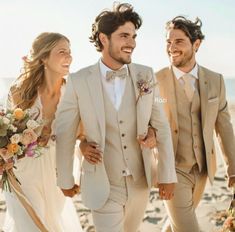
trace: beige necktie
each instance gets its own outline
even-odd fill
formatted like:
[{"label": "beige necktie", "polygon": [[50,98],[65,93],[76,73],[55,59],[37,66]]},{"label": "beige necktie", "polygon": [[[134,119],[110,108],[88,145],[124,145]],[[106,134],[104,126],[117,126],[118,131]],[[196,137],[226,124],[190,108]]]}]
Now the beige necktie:
[{"label": "beige necktie", "polygon": [[183,75],[182,78],[184,81],[184,90],[189,101],[190,102],[191,102],[194,94],[194,88],[192,84],[191,79],[194,78],[192,75],[187,73],[188,74]]},{"label": "beige necktie", "polygon": [[127,70],[126,68],[122,68],[122,69],[115,71],[107,71],[106,74],[106,80],[109,81],[116,78],[117,77],[122,78],[122,79],[126,77],[127,75]]}]

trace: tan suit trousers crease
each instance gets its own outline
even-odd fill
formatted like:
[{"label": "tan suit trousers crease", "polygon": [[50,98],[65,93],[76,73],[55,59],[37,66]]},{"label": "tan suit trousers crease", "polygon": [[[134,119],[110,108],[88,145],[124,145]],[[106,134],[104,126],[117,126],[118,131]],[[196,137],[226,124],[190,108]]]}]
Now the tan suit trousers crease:
[{"label": "tan suit trousers crease", "polygon": [[171,230],[167,229],[164,231],[185,232],[198,232],[200,231],[198,223],[196,216],[195,209],[198,205],[203,194],[205,188],[207,177],[206,172],[199,173],[197,164],[195,165],[189,173],[185,172],[181,170],[177,170],[177,174],[178,182],[175,187],[175,191],[173,199],[168,201],[164,201],[172,226]]},{"label": "tan suit trousers crease", "polygon": [[137,232],[141,222],[144,215],[145,209],[147,205],[149,193],[145,176],[134,182],[132,176],[122,177],[122,180],[118,183],[110,183],[110,195],[107,201],[104,206],[100,209],[92,211],[93,220],[96,227],[96,232]]}]

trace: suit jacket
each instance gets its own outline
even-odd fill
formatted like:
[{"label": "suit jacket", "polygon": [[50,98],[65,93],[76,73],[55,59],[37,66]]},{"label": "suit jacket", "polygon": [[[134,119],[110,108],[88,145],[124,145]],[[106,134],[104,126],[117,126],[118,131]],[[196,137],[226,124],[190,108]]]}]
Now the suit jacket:
[{"label": "suit jacket", "polygon": [[[56,148],[57,154],[57,162],[58,184],[61,188],[67,189],[72,187],[74,183],[72,174],[74,146],[76,139],[76,133],[80,122],[82,121],[85,136],[88,141],[93,141],[100,145],[101,150],[104,150],[105,144],[105,119],[103,93],[99,67],[99,63],[83,69],[69,76],[64,96],[59,106],[56,119],[56,128],[57,144]],[[169,183],[176,182],[176,178],[173,149],[170,133],[170,127],[161,104],[157,101],[158,91],[155,84],[156,80],[153,73],[152,69],[141,65],[131,64],[128,67],[134,87],[137,100],[139,94],[139,90],[137,86],[137,80],[144,80],[149,81],[149,86],[153,90],[148,94],[143,95],[137,102],[137,136],[146,134],[150,124],[157,130],[159,156],[157,164],[157,174],[152,173],[152,169],[154,165],[154,157],[150,149],[143,149],[142,152],[146,176],[149,187],[152,185],[152,175],[157,176],[157,181],[163,183]],[[82,164],[81,186],[81,190],[83,202],[86,206],[92,209],[96,209],[102,207],[108,198],[110,189],[109,182],[103,163],[91,165],[85,159]]]},{"label": "suit jacket", "polygon": [[[213,181],[216,169],[216,160],[213,137],[214,128],[219,135],[220,135],[224,153],[228,166],[227,170],[229,175],[235,175],[235,139],[227,104],[225,93],[225,87],[222,75],[209,70],[199,65],[198,75],[199,77],[199,87],[201,106],[201,114],[203,137],[206,153],[206,160],[208,175],[211,182]],[[171,67],[167,67],[156,73],[160,94],[165,103],[164,108],[170,123],[174,150],[175,156],[176,154],[179,135],[177,112],[176,96],[173,77],[175,78]]]}]

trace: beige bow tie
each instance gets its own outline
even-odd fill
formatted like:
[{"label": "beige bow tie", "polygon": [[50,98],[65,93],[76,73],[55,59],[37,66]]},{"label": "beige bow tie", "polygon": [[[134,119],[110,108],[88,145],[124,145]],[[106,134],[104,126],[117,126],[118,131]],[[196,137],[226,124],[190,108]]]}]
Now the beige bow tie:
[{"label": "beige bow tie", "polygon": [[182,78],[184,81],[184,90],[189,101],[191,102],[194,94],[194,90],[195,90],[192,84],[191,79],[194,78],[192,75],[187,73],[188,74],[183,75]]},{"label": "beige bow tie", "polygon": [[122,68],[122,69],[115,71],[107,71],[106,74],[106,80],[109,81],[116,78],[117,77],[121,78],[122,79],[126,77],[127,75],[127,70],[126,68]]}]

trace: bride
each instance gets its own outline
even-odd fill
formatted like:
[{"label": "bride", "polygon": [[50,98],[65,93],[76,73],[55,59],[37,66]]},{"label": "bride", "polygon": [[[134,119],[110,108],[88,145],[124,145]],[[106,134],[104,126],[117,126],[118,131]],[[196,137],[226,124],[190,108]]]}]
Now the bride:
[{"label": "bride", "polygon": [[[71,198],[66,198],[60,189],[56,186],[55,147],[55,135],[53,137],[55,113],[62,94],[65,82],[63,77],[68,74],[72,58],[70,52],[70,44],[68,39],[64,36],[58,33],[41,33],[35,40],[32,46],[30,57],[24,58],[24,68],[22,73],[17,80],[12,86],[9,94],[7,108],[13,109],[18,107],[22,109],[30,109],[30,111],[40,111],[39,117],[43,120],[44,124],[39,141],[41,145],[45,146],[45,152],[40,156],[36,158],[30,157],[24,157],[18,160],[15,166],[14,173],[21,184],[20,186],[24,194],[31,204],[37,215],[45,227],[47,231],[54,232],[81,232],[82,230]],[[7,216],[5,222],[4,231],[9,232],[38,232],[39,230],[32,219],[18,200],[14,192],[4,192],[7,206]],[[79,186],[75,185],[69,196],[72,197],[79,192]]]}]

